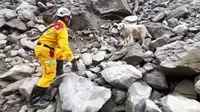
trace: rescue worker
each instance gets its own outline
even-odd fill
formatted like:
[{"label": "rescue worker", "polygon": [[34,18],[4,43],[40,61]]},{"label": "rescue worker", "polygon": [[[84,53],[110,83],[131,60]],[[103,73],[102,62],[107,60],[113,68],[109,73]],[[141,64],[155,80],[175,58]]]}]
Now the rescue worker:
[{"label": "rescue worker", "polygon": [[72,71],[76,71],[77,67],[78,66],[74,63],[76,62],[74,58],[71,50],[68,43],[68,37],[67,26],[69,26],[72,18],[72,14],[71,13],[67,8],[62,7],[57,10],[56,16],[58,17],[58,21],[55,22],[50,25],[49,26],[49,30],[47,27],[47,29],[40,37],[37,41],[37,44],[35,48],[35,55],[36,57],[39,61],[41,65],[42,71],[43,76],[42,76],[37,84],[33,89],[28,103],[28,107],[32,108],[41,109],[45,108],[49,105],[50,101],[44,100],[43,96],[48,87],[50,86],[54,79],[56,75],[57,64],[56,60],[65,60],[67,59],[72,62]]}]

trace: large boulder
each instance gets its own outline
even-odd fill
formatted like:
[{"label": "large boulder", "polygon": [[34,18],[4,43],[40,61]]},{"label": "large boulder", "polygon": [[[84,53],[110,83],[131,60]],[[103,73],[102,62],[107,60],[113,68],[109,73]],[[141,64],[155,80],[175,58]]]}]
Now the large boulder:
[{"label": "large boulder", "polygon": [[79,76],[74,73],[69,73],[71,74],[67,74],[60,86],[59,88],[60,98],[61,96],[62,106],[63,110],[75,112],[97,112],[108,100],[111,96],[111,90],[107,89],[103,87],[97,86],[93,83],[87,79]]},{"label": "large boulder", "polygon": [[126,107],[126,112],[138,112],[137,108],[140,108],[136,106],[140,103],[142,104],[141,101],[144,102],[141,100],[149,99],[152,91],[152,89],[149,85],[144,82],[136,82],[132,84],[128,91],[128,98],[126,102],[125,101]]},{"label": "large boulder", "polygon": [[122,49],[123,52],[123,49],[127,50],[127,53],[123,59],[123,61],[125,61],[129,64],[133,65],[134,66],[139,64],[143,61],[144,53],[140,44],[138,43],[133,43],[135,44],[130,44],[126,46],[125,45]]},{"label": "large boulder", "polygon": [[97,13],[102,15],[107,14],[121,15],[127,16],[132,14],[131,8],[130,7],[126,0],[88,0],[92,3],[88,3],[89,6],[96,10],[94,11],[97,12]]},{"label": "large boulder", "polygon": [[147,23],[145,26],[147,27],[147,29],[152,36],[152,37],[156,39],[162,37],[164,35],[172,35],[171,29],[169,27],[162,23],[157,23],[149,22],[151,23]]},{"label": "large boulder", "polygon": [[189,6],[187,5],[182,5],[184,6],[180,6],[172,10],[166,18],[167,20],[173,18],[175,18],[179,19],[183,17],[186,17],[189,13]]},{"label": "large boulder", "polygon": [[16,65],[8,71],[5,73],[1,75],[0,74],[0,79],[5,80],[19,80],[27,77],[33,74],[35,70],[35,67],[31,67],[31,66],[24,64],[20,64],[22,65]]},{"label": "large boulder", "polygon": [[189,42],[187,43],[183,41],[178,41],[171,43],[158,48],[157,49],[155,53],[156,58],[161,62],[160,65],[160,70],[166,74],[167,75],[176,75],[180,76],[187,75],[195,75],[200,72],[200,59],[199,61],[200,53],[200,42],[192,43]]},{"label": "large boulder", "polygon": [[102,71],[101,73],[104,79],[108,82],[113,86],[120,89],[126,88],[126,89],[130,87],[136,80],[142,78],[142,75],[140,71],[133,66],[129,65],[120,65],[122,66],[118,66],[110,67]]},{"label": "large boulder", "polygon": [[181,96],[177,96],[169,95],[167,96],[166,96],[161,99],[161,103],[163,107],[163,110],[166,112],[200,112],[200,103],[195,100],[186,98]]}]

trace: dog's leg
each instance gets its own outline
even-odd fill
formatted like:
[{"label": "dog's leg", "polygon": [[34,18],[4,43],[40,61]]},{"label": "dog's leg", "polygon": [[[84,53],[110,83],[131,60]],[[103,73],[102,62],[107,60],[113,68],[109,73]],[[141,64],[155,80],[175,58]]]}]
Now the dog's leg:
[{"label": "dog's leg", "polygon": [[147,30],[146,36],[152,38],[153,38]]},{"label": "dog's leg", "polygon": [[134,8],[133,13],[136,13],[138,11],[139,7],[139,0],[134,0],[134,4],[135,4]]},{"label": "dog's leg", "polygon": [[142,42],[142,47],[146,46],[145,45],[145,42],[146,32],[140,32],[140,34]]}]

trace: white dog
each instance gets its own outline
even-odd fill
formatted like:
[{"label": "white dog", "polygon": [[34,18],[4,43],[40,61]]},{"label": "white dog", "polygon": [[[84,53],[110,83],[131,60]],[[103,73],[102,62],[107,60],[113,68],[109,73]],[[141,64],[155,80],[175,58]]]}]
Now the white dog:
[{"label": "white dog", "polygon": [[125,45],[131,43],[135,41],[132,39],[138,39],[142,40],[142,47],[144,47],[145,43],[145,38],[148,37],[152,38],[152,37],[149,33],[145,26],[144,25],[140,25],[130,24],[118,23],[120,24],[114,24],[117,25],[117,29],[122,32],[120,33],[124,38],[124,43]]}]

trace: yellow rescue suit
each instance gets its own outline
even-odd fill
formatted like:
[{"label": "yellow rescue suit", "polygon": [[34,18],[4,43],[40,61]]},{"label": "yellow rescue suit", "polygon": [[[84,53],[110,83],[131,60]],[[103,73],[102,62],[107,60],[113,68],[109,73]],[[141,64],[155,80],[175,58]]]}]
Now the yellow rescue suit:
[{"label": "yellow rescue suit", "polygon": [[68,34],[66,25],[60,20],[56,21],[58,22],[53,23],[54,26],[43,33],[39,39],[36,41],[39,43],[35,48],[35,53],[36,57],[39,61],[41,65],[42,71],[43,76],[41,77],[39,82],[38,82],[37,86],[46,88],[49,87],[56,75],[56,60],[64,60],[68,59],[68,60],[72,61],[74,57],[73,56],[72,52],[69,46],[68,39]]}]

